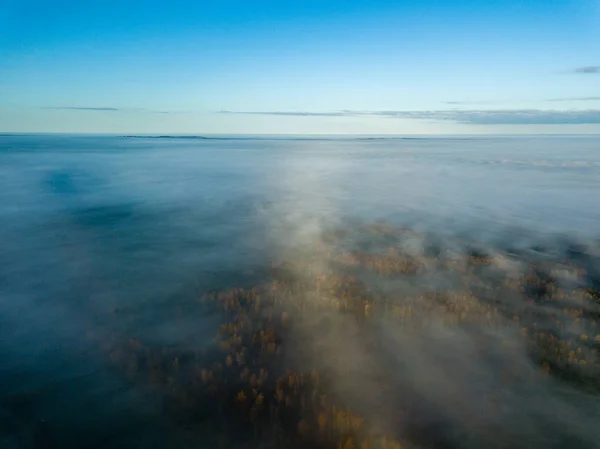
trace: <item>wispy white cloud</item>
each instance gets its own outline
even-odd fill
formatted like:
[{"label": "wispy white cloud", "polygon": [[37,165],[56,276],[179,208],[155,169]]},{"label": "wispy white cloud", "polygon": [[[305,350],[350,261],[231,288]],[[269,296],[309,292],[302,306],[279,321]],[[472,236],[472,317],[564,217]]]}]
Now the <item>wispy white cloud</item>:
[{"label": "wispy white cloud", "polygon": [[327,112],[297,111],[222,111],[220,113],[283,116],[293,116],[308,117],[312,116],[341,117],[370,116],[391,118],[412,119],[436,121],[449,121],[459,123],[477,125],[517,125],[580,124],[600,124],[600,110],[593,109],[583,110],[569,110],[507,109],[505,110],[439,110],[417,111],[395,111],[391,110],[379,111],[358,111],[346,110]]},{"label": "wispy white cloud", "polygon": [[359,113],[355,111],[351,111],[347,110],[326,112],[302,111],[266,111],[268,112],[260,111],[235,111],[223,110],[218,112],[221,114],[232,114],[255,115],[264,115],[287,116],[306,116],[329,117],[339,117],[348,116],[359,115]]},{"label": "wispy white cloud", "polygon": [[482,125],[521,125],[570,124],[600,124],[600,110],[574,110],[566,111],[554,110],[522,109],[520,110],[463,110],[441,111],[385,111],[375,114],[383,116],[429,120],[450,121],[467,124]]},{"label": "wispy white cloud", "polygon": [[493,104],[497,104],[501,102],[495,101],[447,101],[443,103],[449,105],[474,105],[478,104],[480,105]]},{"label": "wispy white cloud", "polygon": [[128,108],[106,107],[90,107],[68,106],[51,106],[47,107],[43,107],[42,109],[63,110],[85,111],[92,112],[136,112],[145,113],[164,114],[168,114],[176,112],[174,111],[154,110],[139,108]]},{"label": "wispy white cloud", "polygon": [[584,74],[600,74],[600,65],[596,66],[587,66],[576,68],[572,71],[575,73]]},{"label": "wispy white cloud", "polygon": [[44,107],[41,109],[63,110],[72,110],[89,111],[93,111],[116,112],[120,110],[119,108],[109,107],[76,107],[72,106],[60,107],[51,106],[49,107]]},{"label": "wispy white cloud", "polygon": [[600,96],[591,96],[589,97],[576,97],[558,98],[548,99],[545,101],[554,102],[558,102],[579,101],[596,101],[600,100]]}]

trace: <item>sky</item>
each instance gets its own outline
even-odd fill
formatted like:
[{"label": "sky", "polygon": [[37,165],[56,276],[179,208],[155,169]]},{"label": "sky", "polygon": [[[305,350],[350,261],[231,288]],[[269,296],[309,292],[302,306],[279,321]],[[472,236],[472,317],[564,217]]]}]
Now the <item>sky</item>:
[{"label": "sky", "polygon": [[0,132],[37,132],[181,134],[369,134],[600,133],[600,0],[492,0],[480,1],[292,0],[146,1],[0,0]]}]

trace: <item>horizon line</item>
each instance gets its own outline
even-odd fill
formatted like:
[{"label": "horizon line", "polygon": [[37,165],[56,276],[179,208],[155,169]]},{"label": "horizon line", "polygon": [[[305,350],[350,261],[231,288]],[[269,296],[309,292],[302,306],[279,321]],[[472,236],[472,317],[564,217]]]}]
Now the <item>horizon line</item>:
[{"label": "horizon line", "polygon": [[128,138],[142,138],[146,137],[153,138],[161,137],[165,138],[174,137],[195,137],[199,138],[207,136],[282,136],[340,136],[363,137],[384,137],[425,136],[466,136],[483,137],[488,136],[492,137],[499,136],[600,136],[600,131],[582,132],[521,132],[517,133],[501,132],[477,133],[279,133],[275,132],[269,133],[215,133],[211,132],[201,133],[127,133],[101,132],[74,132],[70,131],[66,132],[46,131],[0,131],[0,137],[6,136],[33,135],[57,135],[80,136],[108,136]]}]

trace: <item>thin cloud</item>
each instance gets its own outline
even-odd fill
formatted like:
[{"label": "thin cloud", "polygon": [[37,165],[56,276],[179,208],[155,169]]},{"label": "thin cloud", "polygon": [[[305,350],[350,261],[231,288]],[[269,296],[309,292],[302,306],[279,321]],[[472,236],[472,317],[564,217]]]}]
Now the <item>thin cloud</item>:
[{"label": "thin cloud", "polygon": [[600,110],[579,110],[569,111],[526,109],[520,110],[464,110],[442,111],[386,111],[375,114],[381,116],[440,121],[451,121],[464,124],[483,125],[544,125],[553,124],[557,125],[564,124],[600,124]]},{"label": "thin cloud", "polygon": [[117,112],[121,110],[122,109],[111,107],[80,107],[69,106],[65,107],[45,107],[42,109],[63,110],[68,110],[89,111],[102,111]]},{"label": "thin cloud", "polygon": [[500,102],[488,101],[447,101],[443,103],[449,105],[468,105],[481,104],[479,105],[488,104],[497,104]]},{"label": "thin cloud", "polygon": [[574,73],[585,74],[599,74],[600,72],[600,66],[583,66],[585,67],[580,67],[573,70]]},{"label": "thin cloud", "polygon": [[336,111],[328,112],[290,111],[233,111],[223,110],[218,112],[221,114],[231,114],[254,115],[286,116],[305,116],[328,117],[340,117],[352,115],[357,115],[351,111]]},{"label": "thin cloud", "polygon": [[600,100],[600,96],[595,97],[591,96],[592,97],[574,97],[560,98],[548,99],[545,101],[552,102],[556,102],[577,101],[596,101]]},{"label": "thin cloud", "polygon": [[234,114],[308,117],[313,116],[344,117],[351,117],[364,116],[437,121],[449,121],[459,123],[477,125],[517,125],[580,124],[600,124],[600,110],[553,110],[525,109],[513,110],[508,109],[504,110],[440,110],[418,111],[357,111],[347,110],[328,112],[320,112],[302,111],[298,112],[280,111],[245,111],[241,112],[231,111],[221,111],[221,113]]},{"label": "thin cloud", "polygon": [[168,114],[173,113],[173,111],[153,110],[146,109],[140,108],[127,108],[105,107],[89,107],[67,106],[52,106],[50,107],[44,107],[41,109],[62,110],[89,111],[90,112],[134,112],[147,113],[164,114]]}]

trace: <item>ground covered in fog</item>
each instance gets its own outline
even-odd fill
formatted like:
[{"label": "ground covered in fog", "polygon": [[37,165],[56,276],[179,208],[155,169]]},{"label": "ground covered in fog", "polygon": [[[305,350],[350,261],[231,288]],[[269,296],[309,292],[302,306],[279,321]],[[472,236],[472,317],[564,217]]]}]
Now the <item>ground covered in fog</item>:
[{"label": "ground covered in fog", "polygon": [[59,135],[0,135],[0,448],[30,449],[375,448],[550,448],[597,449],[600,436],[598,293],[600,289],[600,157],[598,136],[482,136],[398,138],[226,136],[205,139]]},{"label": "ground covered in fog", "polygon": [[600,359],[600,281],[599,248],[557,244],[552,251],[541,247],[515,249],[467,246],[464,242],[379,223],[365,226],[339,227],[319,235],[310,243],[283,253],[263,282],[200,293],[197,305],[177,313],[213,316],[220,323],[212,344],[199,347],[156,344],[133,335],[111,335],[102,342],[103,352],[117,371],[132,384],[143,385],[160,401],[165,420],[176,429],[180,443],[207,447],[308,448],[594,448],[600,440]]}]

